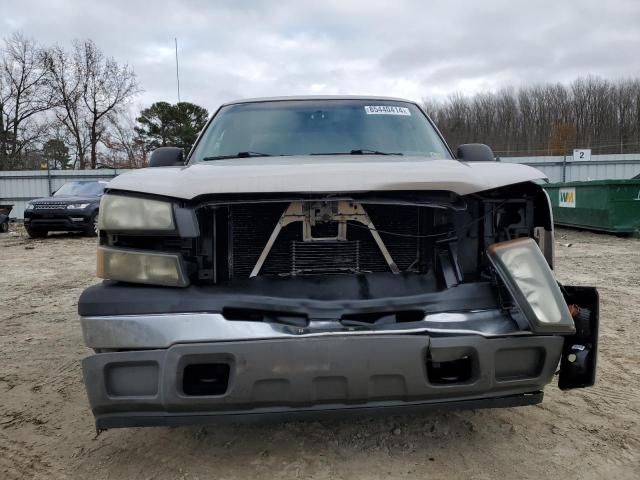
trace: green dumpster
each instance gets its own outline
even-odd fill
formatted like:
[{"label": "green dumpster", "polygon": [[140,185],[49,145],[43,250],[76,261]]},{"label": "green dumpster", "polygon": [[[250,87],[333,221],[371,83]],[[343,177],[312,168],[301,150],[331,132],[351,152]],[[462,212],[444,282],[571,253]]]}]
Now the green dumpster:
[{"label": "green dumpster", "polygon": [[613,180],[581,181],[561,183],[555,183],[543,185],[551,200],[555,224],[616,233],[631,233],[640,230],[640,178],[629,180]]}]

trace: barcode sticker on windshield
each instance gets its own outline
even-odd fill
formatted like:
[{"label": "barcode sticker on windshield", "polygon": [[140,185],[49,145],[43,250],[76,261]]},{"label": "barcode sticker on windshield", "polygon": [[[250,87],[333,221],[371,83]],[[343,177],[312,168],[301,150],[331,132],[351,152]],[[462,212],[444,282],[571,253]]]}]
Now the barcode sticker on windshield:
[{"label": "barcode sticker on windshield", "polygon": [[366,114],[373,114],[394,115],[411,116],[411,113],[409,109],[405,107],[389,106],[365,106],[364,108]]}]

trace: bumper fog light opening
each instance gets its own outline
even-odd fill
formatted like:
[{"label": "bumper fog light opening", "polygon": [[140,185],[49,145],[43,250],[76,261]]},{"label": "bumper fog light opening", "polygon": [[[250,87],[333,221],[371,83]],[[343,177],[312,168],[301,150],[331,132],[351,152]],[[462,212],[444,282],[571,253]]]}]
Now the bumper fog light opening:
[{"label": "bumper fog light opening", "polygon": [[473,368],[472,367],[472,359],[470,355],[465,355],[459,358],[447,361],[435,361],[429,355],[427,359],[427,372],[428,380],[431,384],[438,385],[447,385],[468,382],[472,377]]},{"label": "bumper fog light opening", "polygon": [[183,372],[182,387],[184,395],[193,396],[219,396],[226,393],[228,386],[230,370],[229,364],[223,363],[207,363],[205,364],[192,364],[185,366]]}]

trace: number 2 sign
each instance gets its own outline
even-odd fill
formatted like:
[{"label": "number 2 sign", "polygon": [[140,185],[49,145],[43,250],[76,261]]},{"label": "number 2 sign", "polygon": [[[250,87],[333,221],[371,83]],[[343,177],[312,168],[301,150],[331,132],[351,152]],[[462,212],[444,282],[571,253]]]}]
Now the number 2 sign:
[{"label": "number 2 sign", "polygon": [[574,149],[573,152],[573,161],[587,161],[591,160],[591,149]]}]

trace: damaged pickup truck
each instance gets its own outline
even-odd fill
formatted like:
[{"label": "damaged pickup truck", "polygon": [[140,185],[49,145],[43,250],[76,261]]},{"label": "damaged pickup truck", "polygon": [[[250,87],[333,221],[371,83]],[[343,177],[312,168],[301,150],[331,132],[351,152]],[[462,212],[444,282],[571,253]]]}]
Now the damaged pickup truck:
[{"label": "damaged pickup truck", "polygon": [[85,343],[95,352],[83,360],[84,381],[98,429],[205,422],[223,416],[407,409],[505,407],[536,404],[557,372],[560,389],[586,387],[594,384],[598,328],[598,297],[595,288],[561,285],[554,278],[553,220],[548,197],[536,181],[545,176],[529,166],[497,162],[488,146],[477,144],[460,145],[455,157],[421,106],[406,100],[370,97],[304,97],[245,100],[223,105],[211,119],[185,161],[181,149],[166,147],[153,152],[150,168],[123,174],[108,184],[100,208],[97,272],[104,281],[83,291],[78,306]]}]

